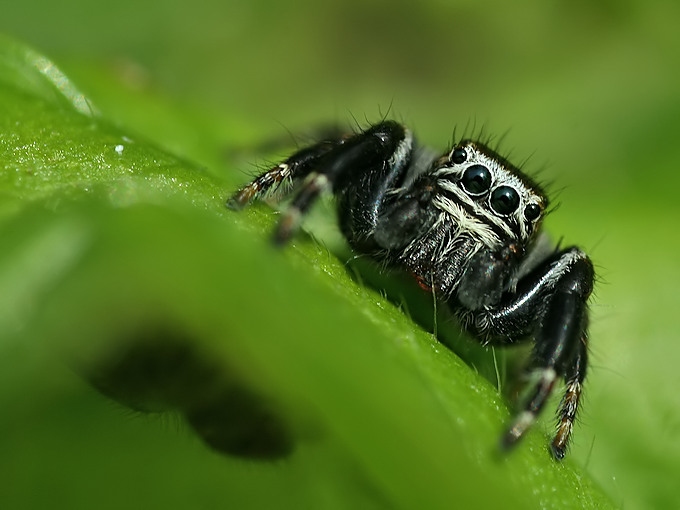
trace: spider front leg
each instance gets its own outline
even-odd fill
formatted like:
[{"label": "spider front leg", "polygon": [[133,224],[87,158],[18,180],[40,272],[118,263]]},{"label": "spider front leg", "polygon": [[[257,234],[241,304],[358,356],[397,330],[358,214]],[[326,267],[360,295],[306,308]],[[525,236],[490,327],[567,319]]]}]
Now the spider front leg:
[{"label": "spider front leg", "polygon": [[283,244],[289,240],[298,228],[305,214],[324,191],[331,191],[340,194],[351,188],[371,187],[380,197],[392,182],[402,175],[410,156],[411,146],[410,135],[401,124],[390,121],[385,121],[353,136],[323,141],[296,153],[282,163],[261,175],[238,191],[228,200],[227,205],[233,209],[239,209],[251,202],[274,192],[286,181],[303,181],[296,194],[282,216],[274,235],[276,244]]},{"label": "spider front leg", "polygon": [[312,171],[319,160],[332,149],[343,142],[342,138],[321,141],[309,147],[300,150],[284,161],[259,176],[232,195],[227,202],[227,206],[234,210],[239,210],[256,200],[262,199],[276,193],[284,183],[290,183],[306,176]]},{"label": "spider front leg", "polygon": [[594,274],[592,264],[586,255],[577,248],[570,248],[554,255],[541,264],[519,282],[515,294],[502,300],[499,305],[472,312],[472,317],[468,317],[469,327],[488,339],[490,343],[503,344],[511,343],[528,334],[535,333],[535,343],[527,375],[531,383],[529,397],[502,438],[502,446],[507,449],[515,445],[535,421],[548,399],[558,378],[566,380],[567,387],[558,413],[559,421],[557,433],[551,445],[551,452],[556,459],[562,459],[568,446],[579,405],[582,384],[586,374],[587,358],[587,300],[592,290]]},{"label": "spider front leg", "polygon": [[558,426],[556,434],[551,444],[551,451],[554,457],[561,460],[564,456],[569,443],[573,426],[579,406],[583,382],[586,374],[587,358],[587,340],[585,331],[579,346],[580,351],[576,356],[565,374],[565,378],[567,385],[558,413]]}]

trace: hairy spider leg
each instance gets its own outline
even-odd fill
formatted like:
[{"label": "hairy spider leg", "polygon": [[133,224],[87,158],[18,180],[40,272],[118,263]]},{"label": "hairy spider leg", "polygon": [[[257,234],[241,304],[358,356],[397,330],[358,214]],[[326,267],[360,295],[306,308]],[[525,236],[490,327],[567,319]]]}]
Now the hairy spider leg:
[{"label": "hairy spider leg", "polygon": [[508,449],[515,445],[536,420],[551,394],[557,378],[566,379],[567,387],[559,413],[559,428],[551,447],[552,455],[558,459],[563,458],[570,438],[572,426],[577,413],[582,383],[585,377],[587,363],[585,330],[587,322],[586,302],[592,290],[593,274],[592,264],[586,255],[575,246],[556,253],[519,282],[516,294],[501,301],[498,306],[484,308],[472,313],[473,317],[467,319],[470,328],[476,330],[491,344],[506,344],[515,342],[531,333],[531,327],[538,315],[540,320],[527,377],[533,384],[529,397],[501,440],[502,447]]},{"label": "hairy spider leg", "polygon": [[569,442],[579,406],[582,389],[582,385],[586,375],[587,357],[587,336],[584,334],[579,344],[579,351],[565,374],[565,379],[567,383],[566,391],[559,408],[557,430],[556,434],[551,444],[551,452],[556,459],[563,459],[565,455]]},{"label": "hairy spider leg", "polygon": [[326,173],[311,172],[304,181],[300,190],[293,200],[288,208],[284,212],[274,233],[274,242],[279,245],[283,245],[290,239],[300,226],[302,219],[319,196],[331,187],[331,181]]},{"label": "hairy spider leg", "polygon": [[336,140],[323,140],[309,147],[300,150],[284,161],[260,175],[252,181],[234,193],[227,202],[227,206],[234,210],[239,210],[254,201],[262,199],[272,195],[281,187],[284,182],[292,182],[296,180],[305,178],[309,173],[313,171],[320,158],[344,141],[341,137]]},{"label": "hairy spider leg", "polygon": [[[369,187],[380,199],[389,185],[404,174],[410,160],[411,148],[410,133],[401,125],[392,121],[385,121],[353,136],[341,136],[336,139],[325,140],[295,153],[283,162],[264,173],[236,192],[226,203],[229,208],[239,210],[252,202],[270,195],[277,191],[284,182],[303,180],[299,190],[282,216],[273,238],[277,244],[285,244],[298,228],[303,217],[321,194],[327,190],[342,194],[346,189],[353,188],[360,193],[363,187]],[[357,178],[363,186],[356,186]]]},{"label": "hairy spider leg", "polygon": [[[399,174],[403,173],[406,165],[395,164],[393,160],[407,135],[403,127],[396,123],[387,121],[373,126],[367,130],[352,137],[323,156],[318,162],[316,171],[310,174],[284,214],[275,233],[275,241],[280,244],[287,242],[297,229],[303,217],[323,191],[332,190],[338,195],[342,195],[347,191],[360,194],[373,190],[377,184],[384,194],[386,188],[393,182],[394,176],[387,178],[386,174],[393,173],[396,165]],[[401,159],[408,160],[408,154]],[[407,153],[410,154],[410,141]]]},{"label": "hairy spider leg", "polygon": [[407,166],[406,162],[410,160],[411,146],[410,134],[400,124],[387,121],[376,125],[363,132],[343,140],[310,164],[315,171],[310,172],[282,217],[273,239],[279,244],[285,244],[298,228],[302,219],[323,192],[332,191],[339,196],[372,194],[377,196],[375,201],[359,200],[366,207],[371,207],[391,187],[395,180],[404,175]]}]

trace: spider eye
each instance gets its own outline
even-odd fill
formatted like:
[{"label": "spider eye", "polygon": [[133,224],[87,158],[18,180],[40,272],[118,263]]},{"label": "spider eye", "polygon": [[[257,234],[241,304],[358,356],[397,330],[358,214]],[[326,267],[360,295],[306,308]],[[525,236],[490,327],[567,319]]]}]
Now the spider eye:
[{"label": "spider eye", "polygon": [[467,157],[467,154],[464,148],[456,148],[452,153],[450,158],[453,163],[460,164],[466,161]]},{"label": "spider eye", "polygon": [[528,203],[524,210],[524,216],[527,220],[532,221],[536,220],[540,215],[541,210],[539,205],[535,203]]},{"label": "spider eye", "polygon": [[508,215],[515,211],[518,208],[520,200],[517,191],[509,186],[499,186],[491,193],[490,200],[491,208],[500,215]]},{"label": "spider eye", "polygon": [[471,195],[481,195],[488,191],[491,185],[491,173],[484,165],[475,164],[467,168],[462,176],[461,183],[465,190]]}]

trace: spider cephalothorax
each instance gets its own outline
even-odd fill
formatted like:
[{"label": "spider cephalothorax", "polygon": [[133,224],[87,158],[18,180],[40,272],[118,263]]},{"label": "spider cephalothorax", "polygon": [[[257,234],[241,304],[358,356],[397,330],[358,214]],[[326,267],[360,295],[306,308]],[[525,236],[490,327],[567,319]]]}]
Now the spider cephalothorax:
[{"label": "spider cephalothorax", "polygon": [[537,418],[559,377],[566,381],[566,391],[558,412],[558,429],[550,448],[555,458],[562,459],[565,454],[578,408],[587,362],[587,301],[592,289],[594,274],[590,259],[576,247],[557,249],[550,247],[540,229],[548,201],[540,187],[508,161],[480,142],[464,140],[439,157],[430,149],[418,146],[409,130],[394,121],[383,121],[360,133],[329,138],[300,150],[238,191],[227,203],[234,210],[283,188],[297,191],[276,229],[275,240],[281,244],[289,240],[309,208],[322,192],[331,191],[337,198],[340,228],[353,249],[381,263],[404,269],[451,308],[466,329],[486,345],[509,345],[529,338],[535,343],[527,371],[531,377],[528,399],[503,436],[502,445],[507,448],[515,444]]}]

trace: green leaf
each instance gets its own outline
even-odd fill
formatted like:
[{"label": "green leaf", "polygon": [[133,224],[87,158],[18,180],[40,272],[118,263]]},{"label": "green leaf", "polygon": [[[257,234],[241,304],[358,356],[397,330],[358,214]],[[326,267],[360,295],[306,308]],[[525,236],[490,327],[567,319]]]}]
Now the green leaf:
[{"label": "green leaf", "polygon": [[41,99],[54,105],[72,108],[85,115],[91,115],[96,113],[87,99],[49,59],[24,45],[0,33],[0,45],[2,49],[0,56],[0,77],[4,86],[10,86],[37,99]]},{"label": "green leaf", "polygon": [[[236,215],[223,207],[229,188],[193,163],[185,162],[115,128],[91,112],[87,102],[45,58],[8,40],[0,40],[1,175],[0,180],[0,387],[3,507],[45,507],[57,499],[67,508],[119,508],[124,506],[179,507],[404,508],[497,507],[604,508],[612,506],[598,488],[572,462],[555,463],[546,451],[547,437],[538,427],[512,455],[500,456],[494,447],[510,413],[496,387],[441,344],[380,293],[356,281],[349,269],[322,245],[301,234],[286,250],[274,250],[267,238],[275,217],[263,206]],[[295,445],[293,453],[281,460],[257,463],[215,453],[196,436],[181,417],[221,390],[221,384],[249,393],[245,408],[261,405]],[[148,344],[165,346],[177,339],[189,352],[172,371],[166,367],[157,380],[130,381],[137,373],[106,379],[118,403],[99,395],[80,375],[96,379],[128,351]],[[121,403],[139,407],[158,402],[175,410],[151,415],[126,412]],[[227,422],[238,425],[237,407],[231,407]],[[158,399],[150,403],[140,394],[148,390]],[[210,368],[205,378],[191,365]]]}]

